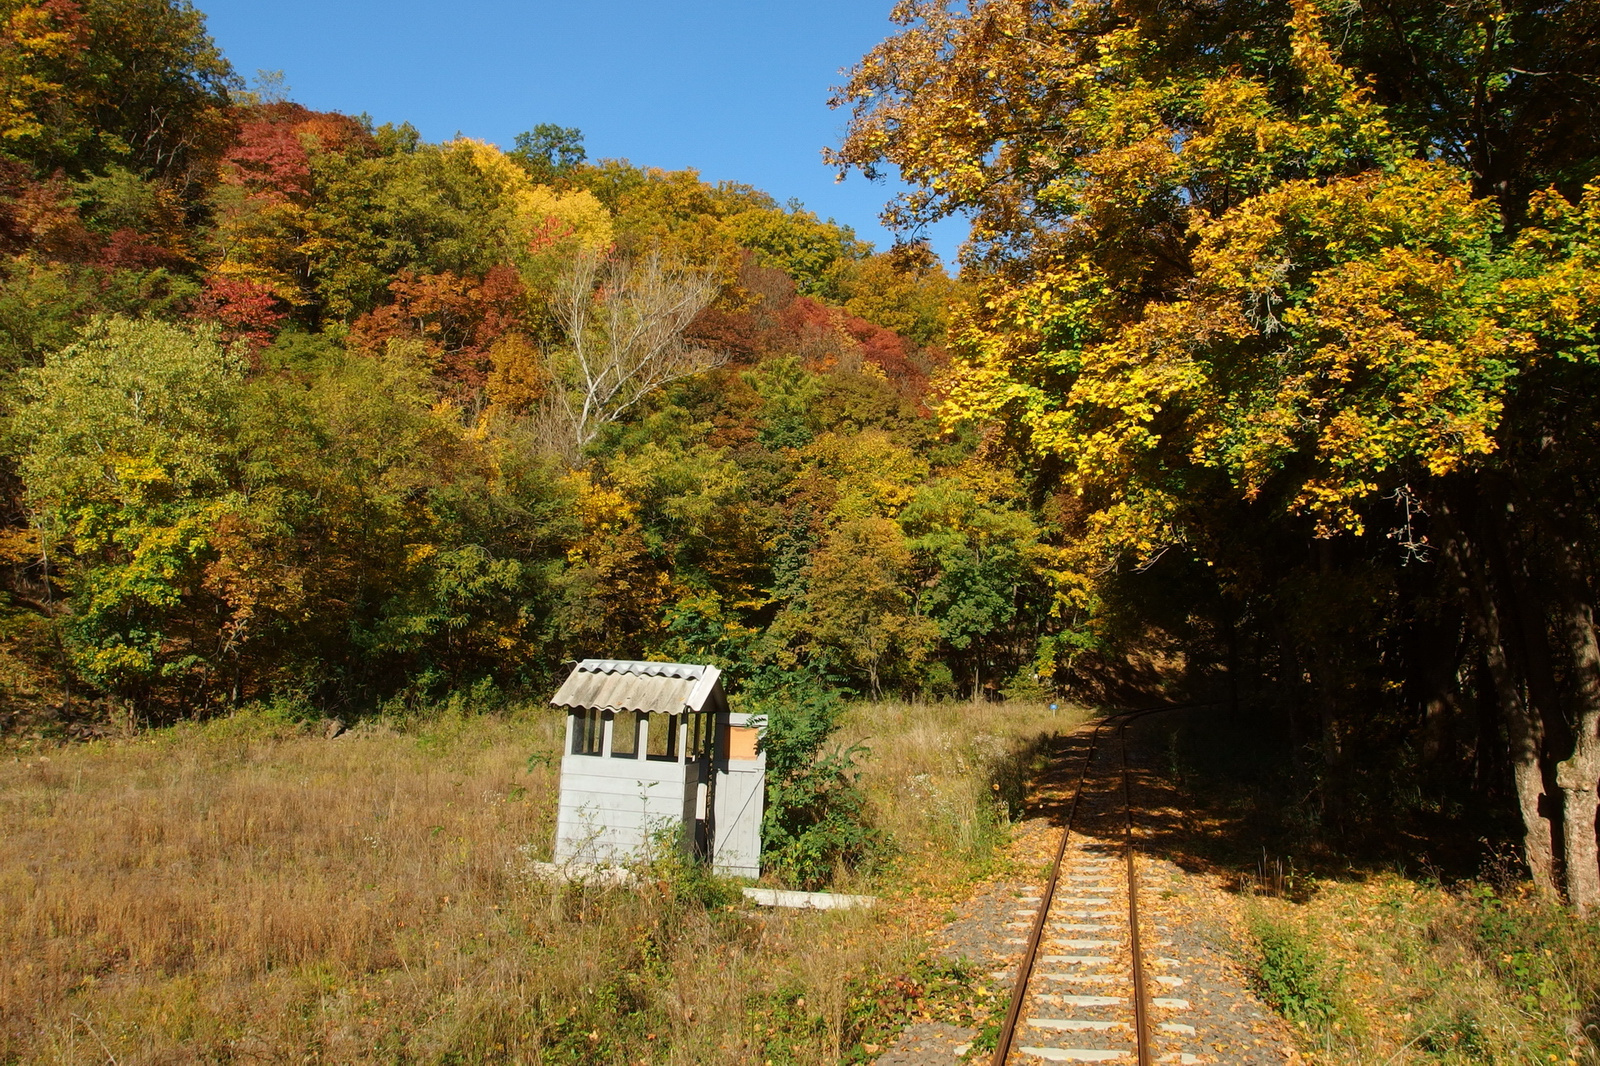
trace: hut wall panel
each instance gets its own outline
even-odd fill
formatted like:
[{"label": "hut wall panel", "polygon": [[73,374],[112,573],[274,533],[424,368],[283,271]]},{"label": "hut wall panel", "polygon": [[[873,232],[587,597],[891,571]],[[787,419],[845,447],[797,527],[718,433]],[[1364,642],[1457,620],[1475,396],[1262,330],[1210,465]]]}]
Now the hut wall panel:
[{"label": "hut wall panel", "polygon": [[673,830],[682,825],[685,807],[693,802],[699,775],[697,765],[629,759],[608,759],[589,756],[568,756],[563,760],[556,854],[557,861],[623,861],[644,856],[651,834],[664,829]]},{"label": "hut wall panel", "polygon": [[766,754],[757,750],[756,738],[760,728],[750,714],[725,712],[719,716],[718,727],[721,740],[718,747],[722,755],[716,769],[714,871],[725,875],[759,877],[761,844],[760,834],[764,805]]}]

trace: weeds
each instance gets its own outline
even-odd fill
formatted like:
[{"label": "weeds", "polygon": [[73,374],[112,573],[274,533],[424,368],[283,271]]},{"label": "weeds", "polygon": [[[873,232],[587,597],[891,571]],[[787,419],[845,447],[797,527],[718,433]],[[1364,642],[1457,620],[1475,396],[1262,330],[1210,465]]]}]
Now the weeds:
[{"label": "weeds", "polygon": [[1475,1014],[1468,1009],[1459,1008],[1446,1017],[1429,1025],[1418,1038],[1416,1042],[1418,1048],[1446,1061],[1461,1061],[1475,1063],[1491,1063],[1495,1061],[1489,1035]]},{"label": "weeds", "polygon": [[1203,817],[1204,831],[1177,834],[1194,861],[1234,871],[1239,892],[1250,897],[1249,912],[1267,921],[1243,932],[1244,957],[1264,998],[1296,1023],[1303,1049],[1328,1066],[1495,1063],[1600,1063],[1585,1025],[1600,1029],[1600,922],[1579,920],[1556,904],[1538,901],[1527,884],[1520,854],[1481,803],[1473,808],[1459,785],[1420,793],[1417,767],[1405,751],[1372,766],[1345,766],[1336,796],[1314,765],[1299,766],[1280,719],[1247,711],[1241,715],[1196,711],[1174,719],[1150,759],[1175,775],[1191,817]]},{"label": "weeds", "polygon": [[1259,914],[1250,925],[1255,942],[1256,966],[1252,976],[1257,991],[1267,1003],[1291,1021],[1310,1031],[1321,1030],[1332,1022],[1336,1013],[1335,992],[1336,980],[1325,958],[1303,935],[1286,923]]},{"label": "weeds", "polygon": [[956,1000],[964,989],[970,996],[971,975],[960,966],[920,959],[910,964],[907,972],[869,977],[847,974],[844,980],[821,995],[795,987],[752,999],[749,1012],[761,1037],[758,1046],[761,1060],[777,1064],[795,1062],[795,1053],[809,1046],[820,1047],[829,1062],[853,1064],[872,1062],[911,1017],[933,1013],[956,1018],[964,1016]]},{"label": "weeds", "polygon": [[889,854],[891,844],[887,836],[871,824],[866,799],[858,785],[860,759],[870,752],[860,743],[828,751],[823,749],[839,728],[843,708],[835,694],[795,685],[750,706],[766,720],[760,746],[767,756],[767,801],[762,824],[762,865],[768,872],[808,890],[825,886],[839,870],[869,870]]},{"label": "weeds", "polygon": [[1600,998],[1596,998],[1586,1009],[1578,1020],[1579,1034],[1579,1049],[1586,1066],[1600,1066]]},{"label": "weeds", "polygon": [[1600,922],[1581,920],[1560,907],[1518,895],[1505,897],[1486,886],[1475,886],[1469,896],[1479,907],[1475,933],[1477,948],[1518,1006],[1529,1012],[1575,1017],[1600,994]]},{"label": "weeds", "polygon": [[1259,899],[1253,939],[1257,942],[1258,989],[1273,1006],[1301,1025],[1304,1041],[1324,1063],[1366,1064],[1595,1063],[1593,1038],[1584,1034],[1585,1006],[1600,994],[1600,922],[1580,920],[1557,905],[1540,903],[1519,886],[1494,887],[1476,881],[1452,888],[1390,872],[1350,881],[1324,881],[1316,894],[1304,902]]},{"label": "weeds", "polygon": [[1254,872],[1241,874],[1238,879],[1239,891],[1249,894],[1305,902],[1314,894],[1316,886],[1315,880],[1296,868],[1292,857],[1269,858],[1264,847]]}]

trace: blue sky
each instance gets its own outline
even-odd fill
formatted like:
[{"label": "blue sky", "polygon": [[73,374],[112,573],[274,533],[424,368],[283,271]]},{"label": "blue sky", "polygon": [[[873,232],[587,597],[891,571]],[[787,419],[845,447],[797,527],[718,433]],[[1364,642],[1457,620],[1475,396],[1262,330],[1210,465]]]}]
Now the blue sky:
[{"label": "blue sky", "polygon": [[[816,0],[804,5],[749,0],[614,0],[606,4],[512,0],[195,0],[208,17],[211,33],[243,76],[281,69],[292,98],[314,109],[370,114],[378,123],[410,121],[431,141],[462,134],[510,147],[515,134],[545,121],[582,129],[590,158],[627,158],[636,164],[674,169],[694,166],[706,179],[744,182],[851,226],[882,249],[890,242],[876,215],[896,187],[868,182],[855,173],[840,185],[819,157],[822,146],[838,143],[847,116],[826,107],[830,87],[843,81],[842,71],[895,29],[887,19],[893,0]],[[950,262],[963,234],[956,223],[930,233],[935,249]]]}]

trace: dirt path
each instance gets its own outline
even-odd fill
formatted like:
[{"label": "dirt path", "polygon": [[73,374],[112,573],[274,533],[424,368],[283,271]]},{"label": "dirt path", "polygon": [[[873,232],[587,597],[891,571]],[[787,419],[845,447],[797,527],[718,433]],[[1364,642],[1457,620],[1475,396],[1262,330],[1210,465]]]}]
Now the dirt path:
[{"label": "dirt path", "polygon": [[[1159,715],[1130,727],[1128,746],[1137,833],[1140,928],[1153,1062],[1274,1066],[1299,1062],[1287,1025],[1253,995],[1237,959],[1244,939],[1241,906],[1227,871],[1196,867],[1181,836],[1198,832],[1154,769],[1165,735]],[[1044,938],[1008,1063],[1136,1062],[1131,965],[1120,764],[1103,743],[1090,765]],[[1009,993],[1044,889],[1093,732],[1092,724],[1062,739],[1050,769],[1034,786],[1009,852],[1018,869],[1037,871],[1033,880],[989,885],[956,909],[957,917],[934,935],[941,954],[975,962]],[[909,1027],[877,1061],[880,1066],[942,1066],[961,1061],[987,1061],[992,1053],[976,1047],[977,1031],[923,1022]]]}]

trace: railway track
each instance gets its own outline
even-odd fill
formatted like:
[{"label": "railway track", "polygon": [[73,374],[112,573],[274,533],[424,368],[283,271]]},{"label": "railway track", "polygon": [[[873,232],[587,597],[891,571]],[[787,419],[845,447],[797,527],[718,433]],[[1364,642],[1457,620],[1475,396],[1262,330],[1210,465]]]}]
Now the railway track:
[{"label": "railway track", "polygon": [[1127,758],[1126,727],[1143,716],[1182,708],[1174,706],[1131,712],[1105,719],[1089,737],[1073,787],[1054,798],[1063,807],[1065,826],[1049,879],[1037,903],[1020,909],[1011,928],[1028,933],[991,1066],[1046,1062],[1198,1063],[1211,1061],[1196,1054],[1195,1027],[1184,1020],[1191,1006],[1181,993],[1185,979],[1174,972],[1180,964],[1162,955],[1165,928],[1141,921],[1137,830]]}]

